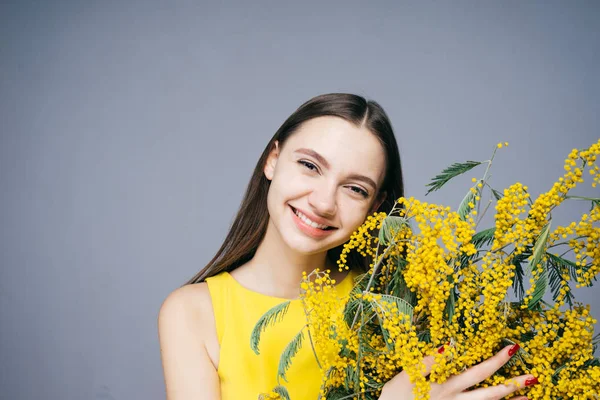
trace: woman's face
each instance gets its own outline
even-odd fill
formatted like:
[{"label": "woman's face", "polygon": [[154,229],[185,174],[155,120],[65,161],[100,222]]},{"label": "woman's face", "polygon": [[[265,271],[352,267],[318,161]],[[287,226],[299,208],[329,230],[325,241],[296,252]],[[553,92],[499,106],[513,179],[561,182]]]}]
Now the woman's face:
[{"label": "woman's face", "polygon": [[[301,253],[310,254],[326,251],[347,241],[351,235],[379,205],[384,199],[385,194],[377,196],[385,175],[385,151],[377,138],[365,128],[360,128],[341,118],[333,116],[322,116],[306,121],[288,138],[283,147],[279,146],[270,153],[264,169],[265,176],[271,181],[267,202],[270,216],[269,229],[275,228],[284,242],[290,247]],[[322,229],[325,225],[330,228]]]}]

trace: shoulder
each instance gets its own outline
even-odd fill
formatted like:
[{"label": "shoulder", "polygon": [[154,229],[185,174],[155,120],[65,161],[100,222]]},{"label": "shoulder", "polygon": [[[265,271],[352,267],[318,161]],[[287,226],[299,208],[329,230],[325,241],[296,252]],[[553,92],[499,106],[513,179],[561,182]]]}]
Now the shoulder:
[{"label": "shoulder", "polygon": [[190,284],[174,289],[165,299],[160,308],[158,316],[158,329],[161,346],[173,346],[191,349],[195,348],[206,353],[215,367],[217,368],[219,348],[215,320],[209,288],[207,283]]},{"label": "shoulder", "polygon": [[158,318],[159,328],[168,326],[184,324],[188,326],[191,324],[197,323],[207,319],[212,319],[212,305],[211,298],[207,283],[203,282],[204,283],[190,284],[178,288],[172,291],[164,300],[160,308]]},{"label": "shoulder", "polygon": [[[172,291],[163,301],[158,316],[158,330],[161,356],[168,399],[196,398],[200,399],[217,398],[219,391],[217,370],[218,366],[218,344],[216,340],[215,327],[210,294],[206,283],[185,285]],[[203,382],[199,387],[198,381]]]}]

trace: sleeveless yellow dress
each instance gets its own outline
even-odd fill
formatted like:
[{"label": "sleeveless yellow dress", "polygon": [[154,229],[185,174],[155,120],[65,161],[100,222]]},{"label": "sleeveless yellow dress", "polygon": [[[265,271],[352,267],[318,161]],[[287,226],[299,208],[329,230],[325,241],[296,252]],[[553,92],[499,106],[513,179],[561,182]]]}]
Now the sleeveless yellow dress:
[{"label": "sleeveless yellow dress", "polygon": [[[297,299],[291,300],[288,310],[282,320],[267,328],[261,336],[259,348],[260,354],[256,355],[250,347],[251,333],[257,321],[267,310],[288,300],[258,293],[245,288],[226,271],[206,279],[213,304],[217,334],[220,347],[218,373],[220,380],[221,400],[257,400],[260,393],[269,393],[277,384],[277,373],[280,357],[283,350],[306,323],[306,319],[301,301]],[[301,348],[292,361],[291,366],[286,374],[288,382],[281,381],[288,391],[292,400],[314,400],[318,398],[321,381],[321,375],[306,333]],[[350,271],[334,288],[341,297],[351,292],[357,272]]]}]

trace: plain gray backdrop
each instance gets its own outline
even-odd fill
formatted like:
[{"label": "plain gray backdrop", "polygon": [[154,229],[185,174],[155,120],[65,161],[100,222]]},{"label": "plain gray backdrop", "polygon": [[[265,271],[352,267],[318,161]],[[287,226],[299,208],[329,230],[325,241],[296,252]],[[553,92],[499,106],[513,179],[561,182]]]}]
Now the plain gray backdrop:
[{"label": "plain gray backdrop", "polygon": [[[480,169],[425,199],[425,183],[452,162],[487,159],[497,141],[509,141],[509,147],[497,155],[491,183],[500,190],[519,180],[528,185],[534,198],[561,176],[563,161],[573,147],[587,147],[599,138],[600,97],[600,3],[596,1],[319,2],[257,1],[220,2],[147,0],[143,1],[15,1],[0,5],[0,263],[0,397],[7,399],[164,399],[164,389],[156,325],[158,309],[168,293],[186,281],[212,258],[225,236],[261,151],[284,120],[305,100],[326,92],[353,92],[378,101],[390,115],[400,146],[407,195],[456,207]],[[575,204],[556,214],[557,222],[576,220],[590,205]],[[596,286],[575,292],[600,317]],[[575,194],[599,195],[587,182]]]}]

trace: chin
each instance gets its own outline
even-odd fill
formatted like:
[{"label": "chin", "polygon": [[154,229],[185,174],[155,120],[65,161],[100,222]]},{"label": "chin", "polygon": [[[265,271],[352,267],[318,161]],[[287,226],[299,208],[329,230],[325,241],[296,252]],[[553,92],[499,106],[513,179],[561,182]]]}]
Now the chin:
[{"label": "chin", "polygon": [[303,236],[303,234],[299,232],[287,232],[283,232],[282,237],[283,242],[291,249],[303,254],[314,254],[326,252],[346,242],[348,240],[341,240],[337,238],[327,238],[330,240],[314,241],[311,238]]},{"label": "chin", "polygon": [[304,240],[293,239],[289,240],[284,238],[283,240],[287,245],[291,249],[301,254],[309,255],[316,254],[328,251],[333,246],[328,246],[321,243],[310,243]]}]

